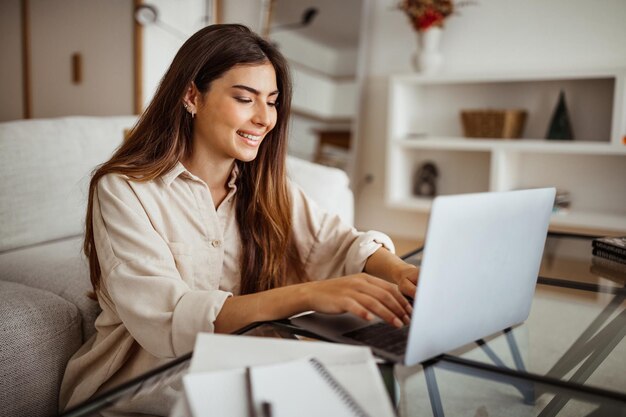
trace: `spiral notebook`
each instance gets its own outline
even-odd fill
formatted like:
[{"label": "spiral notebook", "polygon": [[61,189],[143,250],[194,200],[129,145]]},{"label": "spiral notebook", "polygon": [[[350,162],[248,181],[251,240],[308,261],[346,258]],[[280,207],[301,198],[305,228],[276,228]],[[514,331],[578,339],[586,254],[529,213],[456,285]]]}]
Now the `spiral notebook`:
[{"label": "spiral notebook", "polygon": [[[177,407],[178,413],[172,413],[171,417],[234,416],[248,416],[245,385],[245,368],[250,367],[251,381],[254,377],[253,397],[263,394],[265,388],[277,389],[281,395],[293,399],[297,396],[319,391],[308,386],[325,381],[320,392],[332,393],[331,401],[336,402],[336,396],[340,399],[337,413],[325,414],[316,410],[317,404],[308,405],[313,396],[307,396],[306,401],[300,403],[296,415],[301,416],[309,409],[313,411],[310,415],[340,415],[357,416],[341,397],[343,391],[370,416],[383,417],[392,417],[396,414],[369,347],[310,341],[303,341],[265,337],[239,336],[208,333],[200,333],[197,337],[189,373],[183,380],[185,391]],[[312,357],[320,362],[341,388],[337,388],[317,371],[309,361]],[[307,378],[302,381],[299,371],[303,366],[309,374],[314,372],[316,379]],[[290,381],[286,374],[294,371],[299,374]],[[278,416],[278,408],[272,407],[273,417]],[[347,410],[348,414],[339,414],[340,410]],[[269,380],[270,384],[264,384],[264,380]]]},{"label": "spiral notebook", "polygon": [[[252,401],[253,415],[262,416],[262,405],[265,401],[271,405],[271,417],[303,416],[369,417],[369,415],[350,393],[318,359],[312,357],[269,365],[251,367]],[[194,417],[224,415],[245,417],[251,415],[246,402],[245,369],[191,374],[184,377],[185,392],[190,410]]]}]

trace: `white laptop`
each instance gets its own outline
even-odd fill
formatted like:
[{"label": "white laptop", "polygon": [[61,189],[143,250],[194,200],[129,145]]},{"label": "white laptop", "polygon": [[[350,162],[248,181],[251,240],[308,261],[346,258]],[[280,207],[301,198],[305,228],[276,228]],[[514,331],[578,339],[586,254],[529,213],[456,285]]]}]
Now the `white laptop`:
[{"label": "white laptop", "polygon": [[413,304],[413,312],[410,325],[399,330],[383,322],[371,323],[349,314],[333,315],[314,313],[292,319],[291,323],[323,338],[338,342],[369,345],[378,356],[397,362],[413,365],[523,322],[529,315],[555,196],[555,188],[442,196],[434,199],[431,211],[416,295]]}]

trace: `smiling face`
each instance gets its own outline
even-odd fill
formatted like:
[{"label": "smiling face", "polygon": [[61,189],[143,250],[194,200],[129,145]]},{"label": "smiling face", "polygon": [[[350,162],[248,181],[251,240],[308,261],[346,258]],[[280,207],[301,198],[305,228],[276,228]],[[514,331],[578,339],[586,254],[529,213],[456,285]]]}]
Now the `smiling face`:
[{"label": "smiling face", "polygon": [[200,93],[192,86],[185,100],[196,113],[195,117],[193,139],[193,153],[202,152],[213,164],[231,163],[235,160],[247,162],[255,160],[260,145],[265,137],[275,126],[277,119],[276,103],[278,98],[278,91],[275,70],[270,63],[256,65],[237,65],[226,72],[219,78],[214,80],[205,94]]}]

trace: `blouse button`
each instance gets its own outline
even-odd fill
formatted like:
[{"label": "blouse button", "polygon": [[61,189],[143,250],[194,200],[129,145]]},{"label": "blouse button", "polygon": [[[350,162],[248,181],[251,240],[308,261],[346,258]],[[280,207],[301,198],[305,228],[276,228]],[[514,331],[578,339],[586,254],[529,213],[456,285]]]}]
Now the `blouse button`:
[{"label": "blouse button", "polygon": [[221,246],[221,242],[218,240],[213,240],[211,243],[213,247],[217,248],[217,247]]}]

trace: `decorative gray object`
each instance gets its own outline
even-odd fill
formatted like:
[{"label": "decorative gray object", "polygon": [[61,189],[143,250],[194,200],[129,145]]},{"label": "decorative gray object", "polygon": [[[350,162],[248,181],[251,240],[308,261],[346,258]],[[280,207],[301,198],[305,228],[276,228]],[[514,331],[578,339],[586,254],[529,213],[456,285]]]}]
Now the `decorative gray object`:
[{"label": "decorative gray object", "polygon": [[428,161],[420,165],[416,171],[413,178],[413,194],[417,196],[433,197],[437,195],[437,189],[436,182],[439,174],[438,169],[434,162]]},{"label": "decorative gray object", "polygon": [[559,98],[555,109],[546,135],[546,139],[557,140],[573,140],[574,136],[565,100],[565,93],[561,90],[559,94]]}]

